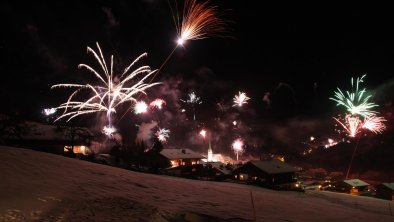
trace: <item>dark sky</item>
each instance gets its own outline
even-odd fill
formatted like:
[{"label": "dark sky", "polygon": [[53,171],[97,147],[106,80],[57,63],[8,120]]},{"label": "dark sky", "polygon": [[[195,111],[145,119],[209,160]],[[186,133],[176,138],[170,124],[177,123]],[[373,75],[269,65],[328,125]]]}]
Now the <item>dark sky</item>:
[{"label": "dark sky", "polygon": [[[252,116],[260,121],[293,117],[327,118],[339,111],[334,102],[329,100],[337,86],[345,89],[350,87],[350,78],[367,74],[364,85],[375,94],[375,101],[382,106],[392,100],[394,65],[394,14],[383,6],[379,9],[336,6],[290,5],[273,5],[237,0],[214,0],[210,3],[216,6],[228,22],[228,38],[211,38],[187,42],[183,48],[178,48],[156,78],[166,84],[172,83],[177,97],[184,98],[194,89],[204,102],[199,109],[199,118],[207,124],[213,119],[212,110],[218,102],[231,104],[233,96],[240,91],[246,92],[251,98],[248,109],[237,114],[237,118]],[[175,46],[176,34],[168,2],[164,0],[118,1],[41,1],[37,2],[5,1],[0,2],[1,25],[0,46],[2,85],[1,89],[2,112],[11,114],[16,112],[31,118],[37,118],[43,108],[54,107],[65,101],[69,94],[59,89],[50,91],[50,85],[61,83],[85,83],[93,80],[86,71],[77,69],[79,63],[95,64],[95,60],[85,52],[87,46],[94,48],[97,41],[106,55],[115,54],[115,64],[122,68],[144,51],[149,55],[142,63],[155,68],[159,68]],[[262,99],[268,91],[277,108],[267,114],[267,106]],[[151,94],[161,96],[159,92],[152,90]]]}]

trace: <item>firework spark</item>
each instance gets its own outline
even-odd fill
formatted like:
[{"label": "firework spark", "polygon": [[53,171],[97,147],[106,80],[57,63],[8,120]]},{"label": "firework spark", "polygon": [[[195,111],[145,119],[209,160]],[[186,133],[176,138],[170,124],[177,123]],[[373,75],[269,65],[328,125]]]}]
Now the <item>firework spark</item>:
[{"label": "firework spark", "polygon": [[148,109],[148,105],[143,101],[140,101],[136,102],[136,103],[134,107],[134,113],[137,114],[146,113]]},{"label": "firework spark", "polygon": [[195,110],[195,105],[198,105],[202,103],[201,98],[196,95],[195,92],[192,92],[187,95],[189,96],[187,100],[185,100],[179,99],[183,102],[188,104],[192,107],[193,113],[193,119],[195,123],[196,119]]},{"label": "firework spark", "polygon": [[114,127],[110,127],[104,126],[103,130],[102,130],[105,135],[109,136],[116,132],[116,129]]},{"label": "firework spark", "polygon": [[183,45],[185,41],[191,40],[195,40],[202,39],[215,36],[220,36],[226,31],[225,27],[227,23],[226,21],[218,17],[217,7],[213,6],[209,6],[209,0],[199,4],[196,0],[185,0],[183,7],[182,15],[180,16],[178,12],[173,12],[173,18],[177,31],[178,35],[178,39],[177,41],[178,45]]},{"label": "firework spark", "polygon": [[166,142],[169,137],[170,130],[163,128],[161,129],[160,127],[159,129],[155,134],[159,140],[159,141],[164,142]]},{"label": "firework spark", "polygon": [[371,95],[367,95],[366,90],[365,88],[361,90],[360,91],[359,86],[363,81],[363,79],[366,75],[361,76],[363,77],[357,78],[355,86],[354,87],[354,82],[352,77],[351,80],[352,92],[346,91],[345,95],[338,87],[338,91],[335,92],[335,94],[334,98],[329,98],[337,102],[337,106],[345,106],[348,112],[349,112],[353,115],[357,114],[363,116],[363,117],[367,117],[371,115],[376,114],[376,111],[369,110],[372,108],[378,106],[372,102],[369,102],[369,99],[373,96]]},{"label": "firework spark", "polygon": [[187,100],[182,100],[181,98],[181,101],[186,103],[194,105],[195,104],[200,104],[202,103],[201,98],[196,95],[195,92],[192,92],[187,95],[189,96]]},{"label": "firework spark", "polygon": [[43,109],[43,111],[44,115],[49,116],[55,113],[56,113],[56,108],[45,108],[47,109]]},{"label": "firework spark", "polygon": [[162,109],[162,106],[166,104],[166,102],[162,99],[159,98],[155,99],[155,100],[151,102],[149,106],[151,107],[155,107],[159,109]]},{"label": "firework spark", "polygon": [[232,148],[234,151],[236,155],[237,161],[238,161],[239,154],[243,152],[244,141],[241,139],[239,138],[235,140],[232,144]]},{"label": "firework spark", "polygon": [[207,131],[203,129],[204,130],[201,130],[199,134],[200,134],[205,140],[206,136]]},{"label": "firework spark", "polygon": [[250,98],[246,96],[247,95],[243,92],[239,92],[239,93],[237,96],[236,94],[233,100],[234,102],[233,108],[234,106],[238,106],[241,107],[243,105],[249,103],[247,102]]},{"label": "firework spark", "polygon": [[[81,64],[77,67],[86,69],[90,72],[98,79],[101,85],[97,85],[87,84],[83,85],[77,84],[60,84],[54,85],[50,88],[58,88],[62,87],[71,88],[76,88],[76,90],[71,94],[66,102],[60,105],[57,109],[64,109],[64,113],[55,120],[56,121],[67,117],[67,122],[80,115],[106,111],[108,122],[107,128],[112,128],[112,113],[115,113],[118,106],[128,101],[132,102],[137,102],[134,96],[138,93],[142,93],[146,94],[145,90],[161,83],[147,84],[143,82],[156,71],[151,70],[149,66],[142,66],[131,72],[131,68],[141,59],[148,54],[143,53],[128,66],[124,70],[120,76],[114,74],[113,69],[113,56],[111,56],[109,67],[108,67],[103,55],[102,51],[98,43],[96,43],[98,52],[87,46],[87,51],[92,54],[99,64],[102,70],[102,74],[90,66],[85,64]],[[84,90],[89,90],[92,96],[84,101],[80,101],[74,100],[79,93]],[[136,76],[143,76],[139,81],[135,81]]]},{"label": "firework spark", "polygon": [[362,122],[359,117],[347,114],[344,119],[344,120],[341,121],[341,120],[334,117],[333,117],[336,122],[338,122],[347,133],[350,137],[355,137],[360,130],[360,129],[362,126]]},{"label": "firework spark", "polygon": [[382,117],[377,117],[376,115],[373,115],[366,117],[362,127],[369,130],[374,133],[379,134],[377,133],[382,133],[385,129],[386,127],[384,123],[382,123],[386,121],[387,120]]}]

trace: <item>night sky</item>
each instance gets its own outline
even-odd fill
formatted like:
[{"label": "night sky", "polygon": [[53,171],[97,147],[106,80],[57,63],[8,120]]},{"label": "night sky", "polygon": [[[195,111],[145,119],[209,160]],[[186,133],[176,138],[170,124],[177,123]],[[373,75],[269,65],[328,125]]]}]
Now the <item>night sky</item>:
[{"label": "night sky", "polygon": [[[250,133],[239,133],[262,139],[255,143],[271,145],[272,140],[279,139],[274,133],[266,137],[262,136],[269,129],[281,123],[288,131],[297,130],[295,140],[300,141],[310,133],[318,131],[327,123],[331,123],[331,116],[344,111],[329,99],[338,85],[342,89],[350,89],[350,78],[367,74],[363,85],[374,94],[374,101],[380,105],[380,109],[390,108],[393,100],[394,46],[394,14],[387,9],[374,10],[370,8],[346,8],[334,5],[325,7],[306,5],[288,6],[230,0],[213,0],[210,5],[216,5],[228,23],[226,37],[221,38],[215,37],[187,42],[183,48],[179,47],[157,76],[155,81],[162,81],[167,88],[147,90],[148,96],[163,96],[178,109],[183,105],[178,99],[185,99],[193,89],[204,103],[197,107],[197,117],[202,126],[212,126],[213,119],[229,120],[233,117],[243,121]],[[113,53],[116,66],[121,70],[143,52],[147,52],[149,56],[140,63],[156,69],[162,64],[176,44],[176,31],[167,0],[135,0],[131,1],[45,1],[39,2],[3,1],[0,8],[2,33],[0,37],[1,73],[2,77],[1,98],[3,102],[1,112],[12,115],[16,113],[30,119],[39,119],[43,108],[54,107],[65,101],[70,92],[59,89],[51,90],[50,86],[60,83],[87,83],[95,80],[87,71],[77,69],[78,64],[85,63],[94,66],[97,62],[85,52],[87,45],[95,49],[95,41],[99,43],[107,59]],[[233,96],[239,91],[246,92],[251,99],[244,111],[231,108]],[[216,113],[217,102],[230,106],[232,117]],[[270,94],[270,106],[262,100],[266,93]],[[148,121],[140,116],[128,123]],[[168,129],[178,117],[168,120]],[[159,93],[166,89],[174,93],[166,92],[165,96]],[[323,133],[333,130],[327,126]],[[182,115],[174,111],[171,116]],[[304,129],[306,134],[299,135]],[[300,121],[306,125],[300,126]],[[322,123],[317,127],[316,122]]]}]

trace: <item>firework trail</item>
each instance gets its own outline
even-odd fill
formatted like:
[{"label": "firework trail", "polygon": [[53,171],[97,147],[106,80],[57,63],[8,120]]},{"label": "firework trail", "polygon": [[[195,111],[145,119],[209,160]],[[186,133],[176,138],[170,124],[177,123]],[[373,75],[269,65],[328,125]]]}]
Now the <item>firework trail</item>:
[{"label": "firework trail", "polygon": [[239,154],[243,152],[244,150],[243,151],[244,141],[241,139],[239,138],[235,140],[232,144],[232,148],[234,151],[235,152],[237,161],[238,161]]},{"label": "firework trail", "polygon": [[213,6],[209,6],[209,1],[199,3],[195,0],[185,0],[183,6],[183,10],[178,10],[178,5],[176,0],[175,3],[175,9],[170,5],[171,11],[178,37],[176,46],[174,48],[155,74],[152,79],[152,81],[168,61],[179,45],[183,45],[186,41],[190,40],[194,40],[203,39],[211,37],[224,37],[221,35],[227,31],[226,27],[228,22],[220,18],[218,14],[217,7]]},{"label": "firework trail", "polygon": [[366,117],[378,113],[375,111],[369,110],[372,108],[378,106],[372,102],[369,102],[369,99],[373,96],[371,95],[367,95],[366,90],[365,88],[361,90],[360,91],[359,86],[363,81],[363,79],[366,75],[361,76],[363,77],[357,78],[355,86],[354,85],[354,81],[352,77],[351,80],[352,92],[346,91],[345,95],[338,87],[334,97],[329,99],[336,101],[337,102],[337,106],[342,106],[346,107],[347,111],[351,113],[353,115],[357,114]]},{"label": "firework trail", "polygon": [[239,92],[239,94],[237,95],[235,95],[234,100],[233,98],[234,103],[233,107],[236,106],[242,107],[243,104],[247,104],[249,102],[247,102],[250,98],[246,96],[247,95],[243,92]]},{"label": "firework trail", "polygon": [[153,108],[163,109],[162,108],[162,106],[167,104],[166,103],[163,99],[162,99],[159,98],[155,99],[155,100],[151,102],[149,106]]},{"label": "firework trail", "polygon": [[190,40],[195,40],[202,39],[210,37],[218,37],[223,36],[222,34],[226,32],[227,22],[224,20],[218,17],[217,7],[213,6],[209,6],[209,1],[199,3],[195,0],[185,0],[183,7],[183,12],[181,16],[177,13],[173,13],[173,19],[177,30],[178,36],[177,42],[179,46]]},{"label": "firework trail", "polygon": [[[344,106],[350,114],[346,115],[344,124],[338,119],[334,118],[347,132],[350,137],[356,137],[357,133],[363,128],[375,133],[381,133],[385,129],[385,125],[382,123],[386,120],[382,117],[378,117],[375,115],[379,112],[370,109],[379,105],[369,101],[372,96],[367,94],[364,87],[361,91],[358,86],[363,82],[363,78],[367,75],[363,75],[362,77],[356,79],[355,85],[352,77],[351,80],[352,92],[346,91],[345,95],[338,87],[338,91],[335,92],[334,98],[329,99],[336,101],[338,106]],[[350,171],[356,152],[360,138],[360,136],[357,141],[356,145],[353,151],[346,175],[346,178],[349,178]],[[362,118],[361,120],[357,115],[361,116]]]},{"label": "firework trail", "polygon": [[[76,88],[76,90],[71,94],[66,102],[60,105],[57,109],[64,109],[64,113],[55,120],[56,121],[67,117],[67,122],[80,115],[106,111],[108,122],[107,130],[112,128],[112,113],[115,113],[117,107],[125,102],[137,102],[134,96],[138,93],[142,93],[146,94],[145,90],[161,83],[156,83],[148,84],[144,82],[147,78],[156,72],[151,70],[149,66],[142,66],[133,70],[130,69],[141,59],[148,54],[143,53],[128,66],[126,67],[121,75],[115,75],[113,71],[113,56],[111,56],[109,67],[108,67],[103,55],[102,51],[98,43],[96,43],[98,52],[87,46],[87,51],[92,54],[99,64],[102,71],[101,73],[90,66],[85,64],[80,64],[78,68],[84,68],[91,72],[99,81],[102,85],[97,85],[87,84],[83,85],[77,84],[60,84],[54,85],[50,88],[58,88],[62,87],[71,88]],[[88,90],[92,95],[91,97],[83,101],[74,100],[77,95],[84,90]],[[138,76],[143,76],[140,80],[135,82],[135,78]]]},{"label": "firework trail", "polygon": [[155,134],[159,140],[159,141],[164,142],[166,142],[169,137],[170,130],[163,128],[161,129],[160,127],[159,129]]}]

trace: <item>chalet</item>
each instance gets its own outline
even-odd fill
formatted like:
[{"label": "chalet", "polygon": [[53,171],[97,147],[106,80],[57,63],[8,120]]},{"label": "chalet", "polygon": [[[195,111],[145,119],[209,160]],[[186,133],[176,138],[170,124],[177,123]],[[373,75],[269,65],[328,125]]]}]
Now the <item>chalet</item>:
[{"label": "chalet", "polygon": [[208,162],[210,163],[205,163],[204,168],[205,166],[205,178],[202,179],[204,179],[215,180],[220,181],[233,178],[232,177],[232,172],[233,168],[230,164],[226,164],[221,162]]},{"label": "chalet", "polygon": [[200,164],[202,162],[201,159],[205,158],[201,155],[189,149],[183,148],[185,149],[163,149],[160,153],[163,157],[169,161],[171,167],[184,166]]},{"label": "chalet", "polygon": [[383,199],[392,200],[394,200],[394,183],[383,183],[375,186],[376,190],[376,192],[375,197]]},{"label": "chalet", "polygon": [[338,181],[332,184],[332,190],[334,191],[352,194],[355,195],[359,195],[365,191],[366,191],[369,185],[369,184],[361,180],[357,179],[350,179],[348,180]]},{"label": "chalet", "polygon": [[266,161],[258,160],[254,160],[246,163],[233,171],[233,174],[236,180],[244,181],[257,184],[266,187],[276,189],[288,189],[294,186],[295,182],[297,181],[296,176],[296,169],[288,164],[284,162],[277,160],[270,160]]},{"label": "chalet", "polygon": [[[190,166],[199,164],[203,164],[201,160],[203,156],[197,153],[196,153],[189,149],[162,149],[159,153],[155,151],[151,150],[144,154],[144,159],[142,165],[149,168],[151,170],[155,170],[155,171],[163,169],[181,167]],[[172,169],[173,172],[177,172],[176,169]],[[176,168],[179,169],[181,168]]]}]

